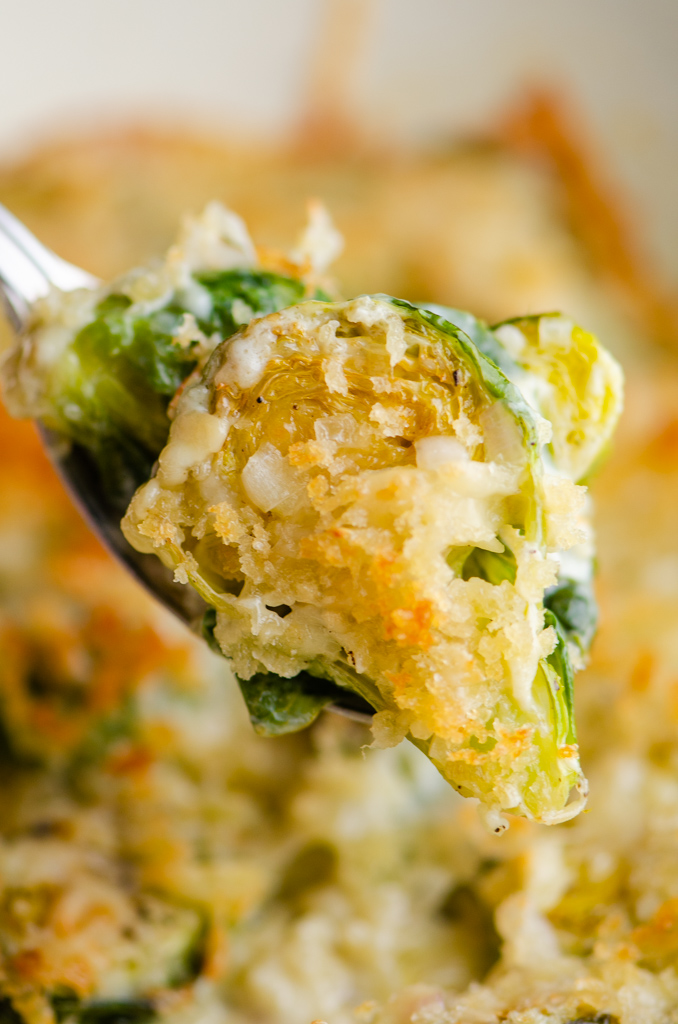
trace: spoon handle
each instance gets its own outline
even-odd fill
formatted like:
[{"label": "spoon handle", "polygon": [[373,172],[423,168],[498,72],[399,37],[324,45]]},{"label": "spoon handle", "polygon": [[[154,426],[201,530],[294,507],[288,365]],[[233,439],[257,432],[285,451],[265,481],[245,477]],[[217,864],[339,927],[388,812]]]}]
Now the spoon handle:
[{"label": "spoon handle", "polygon": [[3,301],[10,321],[15,330],[20,331],[24,329],[28,321],[32,304],[39,298],[47,294],[50,288],[54,286],[64,291],[96,286],[99,282],[87,272],[63,260],[41,243],[22,223],[0,204],[0,297]]}]

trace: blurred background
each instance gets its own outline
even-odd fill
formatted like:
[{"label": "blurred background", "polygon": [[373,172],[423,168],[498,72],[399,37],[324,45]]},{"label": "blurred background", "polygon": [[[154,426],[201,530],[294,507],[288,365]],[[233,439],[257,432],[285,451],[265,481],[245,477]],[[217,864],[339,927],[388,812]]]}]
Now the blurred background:
[{"label": "blurred background", "polygon": [[540,83],[566,97],[632,202],[652,252],[668,271],[678,275],[678,205],[674,198],[673,169],[678,162],[677,72],[678,8],[672,0],[513,0],[275,0],[191,0],[60,0],[27,0],[2,6],[3,53],[0,68],[0,159],[9,160],[48,140],[135,123],[250,140],[289,141],[312,106],[337,107],[380,144],[439,144],[441,139],[486,129],[527,87]]}]

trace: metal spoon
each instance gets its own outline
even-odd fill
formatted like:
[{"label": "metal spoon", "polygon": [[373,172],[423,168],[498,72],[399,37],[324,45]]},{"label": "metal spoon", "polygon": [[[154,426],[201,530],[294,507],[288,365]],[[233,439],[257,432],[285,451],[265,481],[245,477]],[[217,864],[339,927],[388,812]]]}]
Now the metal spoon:
[{"label": "metal spoon", "polygon": [[[124,510],[111,508],[105,499],[88,450],[38,423],[42,440],[74,502],[108,549],[164,604],[190,626],[207,607],[191,588],[174,582],[172,574],[154,555],[136,552],[124,538],[119,524]],[[46,247],[15,217],[0,204],[0,291],[11,325],[19,333],[25,330],[30,320],[32,306],[36,300],[47,295],[52,286],[64,291],[96,287],[102,282],[85,271],[63,260]]]},{"label": "metal spoon", "polygon": [[[111,553],[162,603],[189,626],[194,627],[208,607],[192,588],[174,581],[173,574],[154,555],[137,552],[125,539],[119,525],[125,508],[114,508],[104,495],[92,459],[86,449],[38,423],[43,444],[76,506]],[[45,296],[53,286],[65,291],[97,287],[101,282],[85,271],[63,260],[42,244],[22,223],[0,204],[0,296],[12,326],[19,334],[26,329],[30,321],[32,307],[36,300]],[[328,709],[363,722],[369,722],[371,714],[355,708],[360,699],[347,691],[346,706],[331,704]]]}]

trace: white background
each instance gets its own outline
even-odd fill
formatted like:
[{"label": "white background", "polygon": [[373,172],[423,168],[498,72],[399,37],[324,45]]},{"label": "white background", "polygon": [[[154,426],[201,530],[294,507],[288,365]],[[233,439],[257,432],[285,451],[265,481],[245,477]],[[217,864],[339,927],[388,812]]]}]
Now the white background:
[{"label": "white background", "polygon": [[[632,197],[666,268],[678,279],[678,196],[675,182],[678,163],[678,0],[371,0],[364,0],[368,15],[362,28],[359,56],[349,78],[353,106],[379,133],[422,141],[469,128],[497,115],[525,83],[541,81],[563,88],[578,106],[607,161]],[[6,160],[42,139],[92,125],[156,119],[218,130],[283,135],[299,114],[313,79],[311,55],[326,18],[326,0],[0,0],[0,161]],[[328,0],[348,14],[361,0]]]}]

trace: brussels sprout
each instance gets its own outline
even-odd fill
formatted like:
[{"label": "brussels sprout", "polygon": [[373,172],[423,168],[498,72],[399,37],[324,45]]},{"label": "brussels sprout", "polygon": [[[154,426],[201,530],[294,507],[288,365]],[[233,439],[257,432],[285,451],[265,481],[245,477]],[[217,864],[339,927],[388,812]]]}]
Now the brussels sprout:
[{"label": "brussels sprout", "polygon": [[[136,913],[132,926],[121,927],[119,936],[112,927],[108,947],[87,946],[89,919],[72,921],[67,928],[51,910],[61,892],[58,887],[30,882],[16,890],[6,887],[3,896],[6,904],[3,939],[19,951],[14,957],[20,965],[22,952],[47,957],[57,943],[71,949],[84,948],[81,958],[102,991],[111,978],[119,995],[113,998],[85,995],[72,989],[72,974],[58,960],[50,965],[52,973],[32,979],[34,987],[27,999],[19,969],[16,977],[11,960],[0,983],[0,1020],[5,1024],[20,1024],[24,1019],[34,1020],[42,998],[48,1003],[58,1024],[147,1024],[157,1016],[154,1001],[164,991],[194,983],[203,970],[208,929],[206,910],[196,905],[184,904],[159,896],[140,895],[129,905]],[[118,909],[125,888],[121,886],[118,901],[111,904]],[[41,917],[39,938],[34,918]],[[21,908],[22,913],[13,914],[14,905]],[[88,893],[87,885],[74,891]]]},{"label": "brussels sprout", "polygon": [[309,294],[321,297],[323,293],[307,286],[301,278],[301,268],[287,262],[285,275],[261,267],[241,221],[233,214],[213,203],[198,220],[189,224],[182,237],[159,269],[132,271],[113,284],[92,292],[84,290],[64,295],[56,292],[38,305],[29,337],[16,346],[4,370],[5,398],[12,414],[36,418],[90,454],[107,500],[123,512],[135,488],[146,480],[169,432],[169,402],[193,371],[204,363],[214,346],[253,318],[298,302]]},{"label": "brussels sprout", "polygon": [[567,819],[583,805],[586,787],[578,760],[573,703],[573,672],[584,663],[596,623],[592,588],[593,546],[583,485],[608,446],[621,406],[621,371],[595,338],[558,313],[516,319],[491,328],[461,310],[417,306],[389,296],[364,296],[347,303],[332,303],[318,292],[309,274],[337,244],[324,214],[316,210],[314,227],[293,261],[263,269],[239,219],[213,206],[157,271],[133,272],[112,288],[47,299],[28,338],[18,344],[4,371],[12,411],[40,418],[92,453],[111,501],[122,509],[139,483],[122,525],[129,542],[140,551],[156,553],[181,582],[192,585],[210,607],[201,624],[204,637],[232,661],[255,729],[265,735],[303,729],[336,697],[358,709],[372,708],[374,742],[389,746],[407,737],[425,752],[459,793],[480,799],[497,831],[505,827],[504,810],[549,823]]},{"label": "brussels sprout", "polygon": [[338,693],[349,691],[374,708],[373,731],[377,745],[391,745],[406,737],[422,748],[459,793],[480,798],[496,831],[505,828],[504,810],[551,824],[569,818],[584,805],[586,786],[579,763],[573,711],[573,673],[587,652],[595,622],[594,604],[586,599],[592,576],[592,543],[581,485],[607,446],[621,407],[621,372],[592,336],[557,314],[521,319],[490,329],[469,315],[437,307],[423,308],[386,296],[365,296],[348,303],[306,302],[256,320],[216,347],[204,370],[179,396],[169,439],[152,479],[137,491],[122,525],[128,540],[141,551],[153,551],[211,605],[202,630],[233,662],[257,732],[277,733],[303,727]]}]

